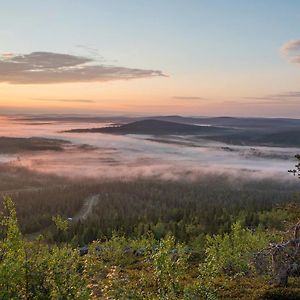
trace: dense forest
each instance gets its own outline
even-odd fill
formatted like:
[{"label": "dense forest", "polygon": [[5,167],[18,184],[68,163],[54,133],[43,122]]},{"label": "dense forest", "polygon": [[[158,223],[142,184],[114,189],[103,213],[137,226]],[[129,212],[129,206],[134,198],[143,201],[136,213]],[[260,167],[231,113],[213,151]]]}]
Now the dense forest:
[{"label": "dense forest", "polygon": [[228,232],[235,221],[240,220],[244,226],[251,228],[259,226],[265,227],[269,225],[276,226],[279,216],[267,217],[271,210],[277,206],[292,201],[300,203],[299,193],[292,191],[292,186],[280,184],[269,181],[250,182],[244,183],[230,182],[225,178],[216,176],[207,178],[197,182],[162,182],[150,180],[143,180],[124,182],[108,182],[97,186],[95,190],[99,198],[97,204],[93,207],[93,211],[89,218],[83,222],[71,222],[66,241],[77,241],[81,246],[96,239],[102,239],[110,238],[114,232],[131,237],[139,237],[149,232],[153,233],[155,239],[160,239],[170,233],[180,242],[192,243],[196,241],[201,241],[206,234],[223,233]]},{"label": "dense forest", "polygon": [[[233,223],[238,220],[245,226],[250,228],[271,226],[276,226],[281,216],[268,217],[272,209],[290,202],[300,203],[300,187],[296,182],[264,179],[234,179],[218,175],[206,175],[195,181],[164,181],[152,179],[100,181],[92,180],[82,180],[78,182],[52,177],[36,177],[26,174],[25,178],[32,178],[31,184],[37,186],[32,189],[22,189],[18,192],[11,194],[15,203],[21,230],[25,234],[33,236],[37,233],[43,233],[49,242],[72,242],[76,245],[83,246],[97,239],[104,240],[111,237],[115,233],[137,238],[151,232],[157,240],[170,233],[180,242],[190,243],[201,242],[206,234],[225,233],[229,231]],[[69,231],[64,237],[58,236],[53,226],[52,217],[60,214],[64,218],[69,220]],[[97,198],[87,219],[82,220],[78,214],[88,200],[93,194]]]},{"label": "dense forest", "polygon": [[[153,179],[106,181],[99,182],[95,180],[77,182],[53,176],[40,176],[28,173],[27,180],[22,170],[14,170],[15,176],[10,174],[12,182],[21,174],[25,181],[35,184],[35,188],[26,190],[22,184],[10,197],[5,197],[1,207],[0,248],[0,299],[194,299],[300,299],[299,261],[300,239],[300,200],[298,180],[283,182],[277,179],[235,179],[222,176],[204,176],[195,181],[160,181]],[[300,168],[298,164],[291,173],[298,175]],[[7,188],[8,182],[3,181],[3,188]],[[42,189],[46,182],[52,183]]]}]

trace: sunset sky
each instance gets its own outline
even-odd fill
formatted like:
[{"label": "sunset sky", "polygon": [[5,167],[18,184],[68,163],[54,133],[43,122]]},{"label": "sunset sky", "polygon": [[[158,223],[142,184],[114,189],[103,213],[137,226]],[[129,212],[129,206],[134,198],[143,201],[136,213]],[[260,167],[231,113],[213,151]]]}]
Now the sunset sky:
[{"label": "sunset sky", "polygon": [[21,1],[11,0],[1,2],[0,20],[0,113],[72,113],[113,114],[155,114],[210,115],[300,117],[300,1],[296,0],[114,0],[107,1],[95,0],[65,0],[39,1],[33,0]]}]

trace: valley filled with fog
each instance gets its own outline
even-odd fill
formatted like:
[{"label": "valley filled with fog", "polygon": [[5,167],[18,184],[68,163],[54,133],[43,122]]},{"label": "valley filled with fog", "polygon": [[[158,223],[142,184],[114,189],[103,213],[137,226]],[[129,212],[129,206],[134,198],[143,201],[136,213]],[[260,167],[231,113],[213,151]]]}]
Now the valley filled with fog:
[{"label": "valley filled with fog", "polygon": [[[107,249],[109,257],[114,253],[127,260],[131,256],[133,264],[146,262],[144,246],[139,241],[146,241],[153,252],[157,244],[170,236],[176,241],[185,245],[185,252],[191,257],[188,262],[191,267],[198,266],[204,259],[208,238],[217,235],[226,237],[236,225],[243,226],[250,232],[261,234],[261,229],[279,230],[286,221],[287,211],[295,211],[300,202],[300,187],[297,178],[287,171],[296,165],[295,154],[299,153],[298,141],[292,138],[299,128],[296,120],[279,120],[276,128],[272,125],[273,120],[256,120],[221,118],[201,120],[178,117],[135,118],[113,117],[30,116],[0,117],[0,197],[6,199],[0,203],[0,214],[6,214],[9,198],[16,210],[20,230],[28,242],[33,244],[43,242],[50,249],[52,245],[71,245],[78,257],[86,257],[94,243],[114,243],[122,239],[117,251],[110,246],[97,248],[97,258],[103,249]],[[280,123],[288,123],[283,129]]]},{"label": "valley filled with fog", "polygon": [[[218,118],[211,120],[199,120],[196,125],[194,118],[164,117],[153,119],[114,117],[28,116],[0,117],[0,196],[9,195],[14,199],[22,231],[31,239],[41,233],[51,242],[61,239],[56,234],[53,225],[52,216],[59,215],[72,220],[66,241],[79,238],[78,244],[83,245],[99,238],[109,238],[114,231],[124,233],[129,236],[139,236],[148,232],[149,228],[157,238],[170,232],[181,240],[193,240],[199,234],[228,231],[233,221],[232,217],[246,212],[248,225],[255,226],[260,210],[269,210],[292,201],[299,202],[299,184],[295,177],[287,171],[295,166],[295,155],[300,151],[296,146],[253,143],[253,138],[261,134],[270,134],[270,120],[254,120]],[[198,228],[188,234],[177,232],[174,226],[175,218],[186,233],[193,227]],[[233,140],[230,144],[218,140],[223,138]],[[245,143],[244,136],[249,140],[249,144]]]},{"label": "valley filled with fog", "polygon": [[33,171],[75,178],[85,177],[90,178],[123,179],[138,178],[142,177],[171,180],[195,180],[206,174],[228,175],[233,178],[274,178],[284,180],[293,180],[292,176],[286,171],[294,165],[294,155],[298,153],[299,149],[295,147],[275,147],[248,145],[232,145],[207,139],[200,136],[186,135],[143,135],[133,134],[123,135],[83,132],[64,132],[76,128],[96,128],[106,127],[112,125],[108,121],[70,120],[62,118],[58,120],[39,120],[33,119],[1,117],[0,122],[0,137],[6,137],[29,138],[33,137],[62,140],[71,142],[63,146],[62,151],[45,150],[41,151],[18,151],[14,153],[3,153],[0,148],[0,164],[7,164],[11,166],[26,168]]}]

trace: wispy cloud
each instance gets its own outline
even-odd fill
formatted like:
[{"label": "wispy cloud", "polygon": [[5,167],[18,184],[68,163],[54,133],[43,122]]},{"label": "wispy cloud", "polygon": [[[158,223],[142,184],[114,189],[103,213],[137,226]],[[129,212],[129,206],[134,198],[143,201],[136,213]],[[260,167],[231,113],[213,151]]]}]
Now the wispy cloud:
[{"label": "wispy cloud", "polygon": [[280,49],[281,54],[290,62],[293,63],[300,64],[300,39],[293,39],[295,40],[291,40],[284,44]]},{"label": "wispy cloud", "polygon": [[292,91],[288,92],[275,94],[272,94],[263,96],[253,97],[244,97],[244,99],[261,100],[285,100],[289,99],[290,100],[298,100],[296,99],[300,100],[300,92],[296,91]]},{"label": "wispy cloud", "polygon": [[95,103],[96,101],[88,99],[57,99],[41,98],[32,98],[32,100],[44,102],[58,102],[75,103]]},{"label": "wispy cloud", "polygon": [[140,78],[165,76],[162,71],[157,70],[139,69],[101,64],[95,60],[91,58],[66,54],[47,52],[33,52],[29,54],[16,55],[11,53],[0,56],[0,83],[23,84],[44,84],[57,83],[80,82],[100,82],[116,80],[126,80]]},{"label": "wispy cloud", "polygon": [[207,98],[196,96],[174,96],[171,98],[178,100],[208,100]]},{"label": "wispy cloud", "polygon": [[254,100],[251,102],[240,102],[243,104],[300,104],[300,92],[296,91],[291,91],[289,92],[281,93],[262,96],[246,97],[241,98],[243,99],[248,100]]}]

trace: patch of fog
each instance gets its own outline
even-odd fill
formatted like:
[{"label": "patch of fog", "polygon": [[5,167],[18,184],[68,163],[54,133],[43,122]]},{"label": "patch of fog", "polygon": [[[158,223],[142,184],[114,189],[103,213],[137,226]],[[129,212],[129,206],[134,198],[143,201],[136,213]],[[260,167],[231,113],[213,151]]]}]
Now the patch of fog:
[{"label": "patch of fog", "polygon": [[6,163],[15,161],[18,158],[14,155],[6,154],[0,154],[0,163]]},{"label": "patch of fog", "polygon": [[[205,127],[212,127],[212,125],[210,124],[205,124],[193,123],[192,125],[200,126]],[[213,126],[216,127],[218,126]]]},{"label": "patch of fog", "polygon": [[192,123],[192,125],[203,127],[208,127],[223,128],[229,128],[233,129],[234,128],[238,129],[238,127],[230,126],[226,126],[218,125],[212,124],[214,125],[210,124],[196,123]]},{"label": "patch of fog", "polygon": [[81,129],[82,128],[105,127],[111,124],[107,122],[92,123],[84,122],[86,123],[79,122],[77,123],[65,121],[52,121],[48,122],[32,121],[27,121],[25,122],[17,119],[6,117],[0,117],[0,136],[17,137],[37,137],[54,138],[58,138],[61,136],[60,132],[77,128]]},{"label": "patch of fog", "polygon": [[276,176],[286,180],[292,179],[286,171],[293,166],[293,156],[300,151],[296,148],[262,147],[233,146],[188,136],[156,137],[136,135],[114,135],[95,133],[67,133],[61,131],[77,128],[104,127],[109,123],[80,123],[56,121],[49,124],[31,125],[30,123],[22,124],[18,122],[0,119],[0,136],[12,136],[25,137],[34,136],[64,139],[78,145],[86,144],[98,147],[94,149],[68,149],[63,152],[46,152],[24,153],[15,160],[14,164],[45,173],[54,173],[74,177],[125,178],[152,177],[171,180],[192,180],[206,174],[225,174],[235,178],[267,178]]}]

